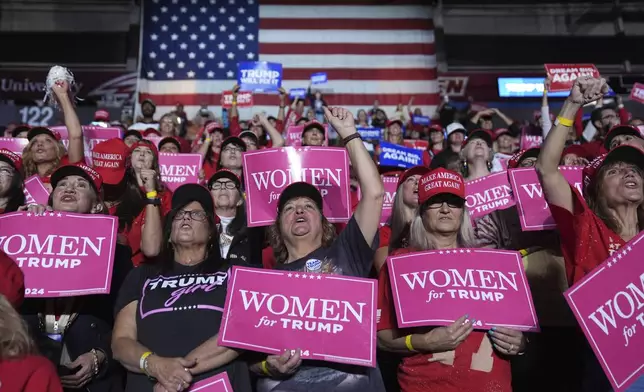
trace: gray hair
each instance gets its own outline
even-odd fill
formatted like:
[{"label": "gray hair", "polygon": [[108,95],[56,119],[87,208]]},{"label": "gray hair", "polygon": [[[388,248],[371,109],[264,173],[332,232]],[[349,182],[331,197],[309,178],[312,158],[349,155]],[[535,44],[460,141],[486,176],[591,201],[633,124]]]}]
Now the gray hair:
[{"label": "gray hair", "polygon": [[[431,233],[428,233],[424,225],[422,215],[426,209],[421,206],[415,210],[414,218],[412,220],[409,233],[409,243],[410,247],[419,250],[430,250],[437,249],[435,244],[431,239]],[[471,248],[478,247],[471,221],[469,217],[469,212],[464,205],[457,240],[457,245],[461,248]]]}]

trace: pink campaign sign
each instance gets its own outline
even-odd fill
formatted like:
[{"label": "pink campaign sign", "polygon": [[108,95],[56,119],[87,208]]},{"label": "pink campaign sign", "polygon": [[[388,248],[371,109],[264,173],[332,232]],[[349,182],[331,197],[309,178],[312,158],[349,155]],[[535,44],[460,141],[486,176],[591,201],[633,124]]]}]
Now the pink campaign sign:
[{"label": "pink campaign sign", "polygon": [[159,153],[159,162],[161,179],[168,188],[172,191],[184,184],[194,183],[195,184],[199,182],[199,172],[202,167],[202,156],[199,154],[183,154]]},{"label": "pink campaign sign", "polygon": [[512,196],[511,189],[506,171],[502,171],[474,180],[465,183],[466,199],[466,205],[469,211],[471,220],[474,220],[489,214],[494,211],[508,208],[514,206],[515,202]]},{"label": "pink campaign sign", "polygon": [[390,217],[391,216],[397,189],[397,185],[399,178],[396,176],[388,176],[380,175],[383,182],[385,192],[383,206],[381,215],[380,224],[382,225],[386,224]]},{"label": "pink campaign sign", "polygon": [[234,392],[233,390],[226,372],[217,375],[193,384],[186,392]]},{"label": "pink campaign sign", "polygon": [[[288,127],[286,137],[286,146],[300,147],[302,144],[302,132],[305,125],[301,125],[297,126],[292,126]],[[325,128],[324,137],[325,137],[324,141],[323,146],[328,146],[328,125],[324,123],[324,130]]]},{"label": "pink campaign sign", "polygon": [[[122,138],[123,132],[121,128],[115,127],[105,127],[85,125],[82,126],[83,134],[85,160],[88,165],[92,166],[92,157],[91,152],[94,147],[99,143],[112,138]],[[61,141],[67,150],[69,148],[68,131],[66,126],[54,126],[48,128],[53,131],[57,131],[61,136]]]},{"label": "pink campaign sign", "polygon": [[[519,168],[509,170],[510,176],[510,184],[515,198],[521,225],[523,231],[530,231],[551,230],[556,228],[556,225],[544,197],[542,188],[534,168]],[[582,172],[583,168],[575,166],[560,166],[559,169],[568,182],[576,188],[581,194]]]},{"label": "pink campaign sign", "polygon": [[4,148],[16,154],[21,155],[25,147],[26,147],[29,141],[25,138],[10,138],[0,137],[0,149]]},{"label": "pink campaign sign", "polygon": [[[335,275],[247,268],[234,266],[229,284],[218,344],[226,346],[273,354],[281,354],[287,349],[301,348],[303,359],[319,360],[375,367],[376,339],[377,280]],[[310,259],[307,263],[321,263],[320,260]]]},{"label": "pink campaign sign", "polygon": [[149,136],[145,136],[144,139],[151,141],[158,149],[159,142],[164,138],[156,135],[147,135]]},{"label": "pink campaign sign", "polygon": [[525,133],[523,133],[521,137],[520,146],[521,144],[521,149],[524,150],[532,148],[540,148],[543,142],[543,137],[540,135],[532,135]]},{"label": "pink campaign sign", "polygon": [[640,377],[644,377],[644,263],[642,263],[642,253],[644,249],[644,231],[627,244],[613,253],[609,258],[564,293],[569,304],[606,374],[616,391],[623,391]]},{"label": "pink campaign sign", "polygon": [[247,202],[248,227],[271,225],[275,220],[277,212],[277,202],[280,194],[285,187],[294,182],[304,181],[316,186],[322,195],[324,212],[325,217],[331,222],[347,222],[351,216],[351,211],[349,173],[349,162],[346,149],[329,147],[285,147],[260,150],[243,154],[243,170]]},{"label": "pink campaign sign", "polygon": [[38,204],[47,205],[50,193],[43,183],[38,175],[35,175],[30,177],[24,181],[24,186],[23,191],[26,197],[25,204]]},{"label": "pink campaign sign", "polygon": [[23,271],[25,278],[25,296],[30,297],[59,297],[109,293],[111,280],[118,225],[118,219],[112,216],[84,214],[75,214],[60,212],[47,212],[41,215],[25,212],[0,215],[0,249],[12,258]]},{"label": "pink campaign sign", "polygon": [[451,249],[420,252],[389,257],[387,263],[399,328],[422,326],[448,325],[466,314],[477,321],[475,325],[476,329],[490,329],[496,326],[500,326],[528,331],[540,331],[524,269],[522,259],[518,252],[486,249]]}]

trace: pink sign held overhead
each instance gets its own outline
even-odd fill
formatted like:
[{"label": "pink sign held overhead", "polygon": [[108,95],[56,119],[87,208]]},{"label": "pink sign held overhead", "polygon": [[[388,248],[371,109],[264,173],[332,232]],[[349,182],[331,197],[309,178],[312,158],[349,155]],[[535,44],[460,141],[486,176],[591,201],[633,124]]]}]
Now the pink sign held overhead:
[{"label": "pink sign held overhead", "polygon": [[[238,91],[236,103],[237,107],[249,107],[253,106],[253,96],[252,92],[246,91]],[[233,98],[233,94],[231,90],[223,91],[221,97],[221,104],[222,108],[232,108]]]},{"label": "pink sign held overhead", "polygon": [[[302,349],[302,359],[319,360],[376,367],[376,336],[377,280],[327,274],[308,273],[297,271],[280,271],[238,267],[232,269],[218,341],[219,345],[279,355],[287,349]],[[306,263],[320,265],[321,260],[311,259]]]},{"label": "pink sign held overhead", "polygon": [[48,203],[50,193],[43,183],[38,175],[33,175],[24,181],[24,186],[23,191],[25,195],[25,205],[34,204],[38,204],[47,205]]},{"label": "pink sign held overhead", "polygon": [[405,146],[411,148],[417,149],[418,150],[423,151],[427,150],[429,146],[429,142],[425,140],[411,139],[404,139],[403,141]]},{"label": "pink sign held overhead", "polygon": [[635,83],[632,88],[629,98],[632,101],[638,102],[644,104],[644,84],[640,83]]},{"label": "pink sign held overhead", "polygon": [[474,180],[465,182],[466,200],[466,206],[469,211],[471,220],[474,220],[498,210],[506,209],[515,205],[515,201],[511,193],[511,189],[506,171],[502,171]]},{"label": "pink sign held overhead", "polygon": [[393,205],[394,203],[397,190],[397,186],[399,178],[396,176],[390,176],[380,175],[383,182],[385,192],[383,206],[381,215],[380,224],[382,225],[386,224],[392,214]]},{"label": "pink sign held overhead", "polygon": [[161,179],[166,186],[172,191],[184,184],[195,184],[199,182],[199,173],[202,167],[202,156],[199,154],[185,154],[159,153],[159,162]]},{"label": "pink sign held overhead", "polygon": [[[286,137],[286,145],[289,146],[298,147],[302,145],[302,133],[305,125],[300,125],[298,126],[292,126],[288,127]],[[328,146],[328,124],[324,124],[324,139],[323,146]]]},{"label": "pink sign held overhead", "polygon": [[[530,231],[551,230],[556,228],[556,224],[552,216],[548,205],[544,198],[543,191],[536,172],[534,168],[518,168],[509,170],[510,176],[510,184],[515,198],[521,225],[523,231]],[[559,169],[568,182],[582,193],[582,173],[583,167],[571,166],[560,166]]]},{"label": "pink sign held overhead", "polygon": [[644,376],[644,263],[642,263],[642,252],[644,252],[644,231],[627,244],[616,251],[605,261],[564,293],[565,297],[587,338],[615,391],[624,391],[639,378]]},{"label": "pink sign held overhead", "polygon": [[597,78],[601,75],[595,65],[591,64],[544,64],[547,75],[551,77],[550,92],[555,92],[570,91],[576,79],[583,76],[589,76]]},{"label": "pink sign held overhead", "polygon": [[193,384],[191,386],[186,392],[234,392],[233,390],[226,372],[224,372],[209,378]]},{"label": "pink sign held overhead", "polygon": [[351,216],[351,210],[349,172],[349,161],[347,151],[343,148],[321,147],[285,147],[260,150],[249,152],[243,154],[243,168],[247,205],[248,226],[252,227],[269,225],[274,222],[277,214],[277,203],[282,190],[292,183],[302,181],[310,183],[318,188],[323,198],[324,215],[331,223],[348,221]]},{"label": "pink sign held overhead", "polygon": [[520,150],[525,150],[533,148],[540,148],[543,143],[543,136],[539,135],[529,134],[524,131],[521,136],[520,145]]},{"label": "pink sign held overhead", "polygon": [[395,308],[399,328],[422,326],[447,326],[467,313],[471,319],[477,320],[474,328],[485,329],[500,326],[527,331],[540,331],[520,252],[486,249],[447,249],[412,253],[388,257],[387,263]]},{"label": "pink sign held overhead", "polygon": [[27,145],[29,141],[25,138],[10,138],[0,137],[0,149],[4,148],[16,154],[21,156],[24,149]]},{"label": "pink sign held overhead", "polygon": [[60,212],[48,212],[38,215],[28,212],[18,212],[0,215],[0,249],[12,258],[22,270],[25,276],[25,296],[30,297],[59,297],[109,293],[111,280],[118,225],[118,218],[105,215],[75,214]]}]

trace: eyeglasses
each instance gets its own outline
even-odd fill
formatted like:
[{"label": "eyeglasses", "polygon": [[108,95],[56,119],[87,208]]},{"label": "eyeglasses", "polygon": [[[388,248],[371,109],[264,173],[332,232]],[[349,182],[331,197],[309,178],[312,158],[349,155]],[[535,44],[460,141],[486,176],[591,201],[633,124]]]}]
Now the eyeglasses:
[{"label": "eyeglasses", "polygon": [[212,185],[211,190],[219,190],[226,189],[231,190],[237,188],[237,186],[234,182],[230,181],[225,182],[215,181]]},{"label": "eyeglasses", "polygon": [[462,208],[464,203],[463,202],[459,202],[455,200],[451,200],[449,201],[441,201],[432,203],[427,206],[428,209],[438,209],[442,208],[444,204],[446,204],[451,208]]},{"label": "eyeglasses", "polygon": [[223,149],[223,152],[233,153],[234,152],[238,152],[240,153],[244,150],[240,149],[242,148],[236,147],[227,146],[227,147]]},{"label": "eyeglasses", "polygon": [[174,220],[181,220],[188,216],[193,220],[198,221],[203,221],[205,220],[207,216],[205,211],[201,210],[179,210],[175,216]]}]

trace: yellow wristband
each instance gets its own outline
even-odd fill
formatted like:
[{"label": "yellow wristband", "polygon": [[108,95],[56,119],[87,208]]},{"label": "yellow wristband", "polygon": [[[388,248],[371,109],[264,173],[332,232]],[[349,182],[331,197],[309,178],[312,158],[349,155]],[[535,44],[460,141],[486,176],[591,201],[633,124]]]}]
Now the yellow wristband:
[{"label": "yellow wristband", "polygon": [[146,193],[146,197],[149,199],[153,199],[157,197],[158,195],[157,191],[151,191]]},{"label": "yellow wristband", "polygon": [[237,101],[235,100],[233,100],[232,103],[232,105],[237,105]]},{"label": "yellow wristband", "polygon": [[144,373],[146,373],[145,364],[146,359],[151,355],[154,354],[150,351],[146,351],[148,352],[143,353],[140,359],[140,364],[139,362],[140,368]]},{"label": "yellow wristband", "polygon": [[528,255],[528,250],[526,249],[520,249],[519,251],[523,258],[524,257]]},{"label": "yellow wristband", "polygon": [[265,360],[261,362],[261,367],[262,373],[266,375],[266,376],[270,376],[270,374],[267,367],[267,361]]},{"label": "yellow wristband", "polygon": [[405,343],[408,350],[413,352],[416,351],[413,346],[412,343],[412,335],[407,335],[405,339]]},{"label": "yellow wristband", "polygon": [[566,127],[572,127],[574,123],[574,120],[572,120],[559,116],[557,118],[559,124],[560,124]]}]

